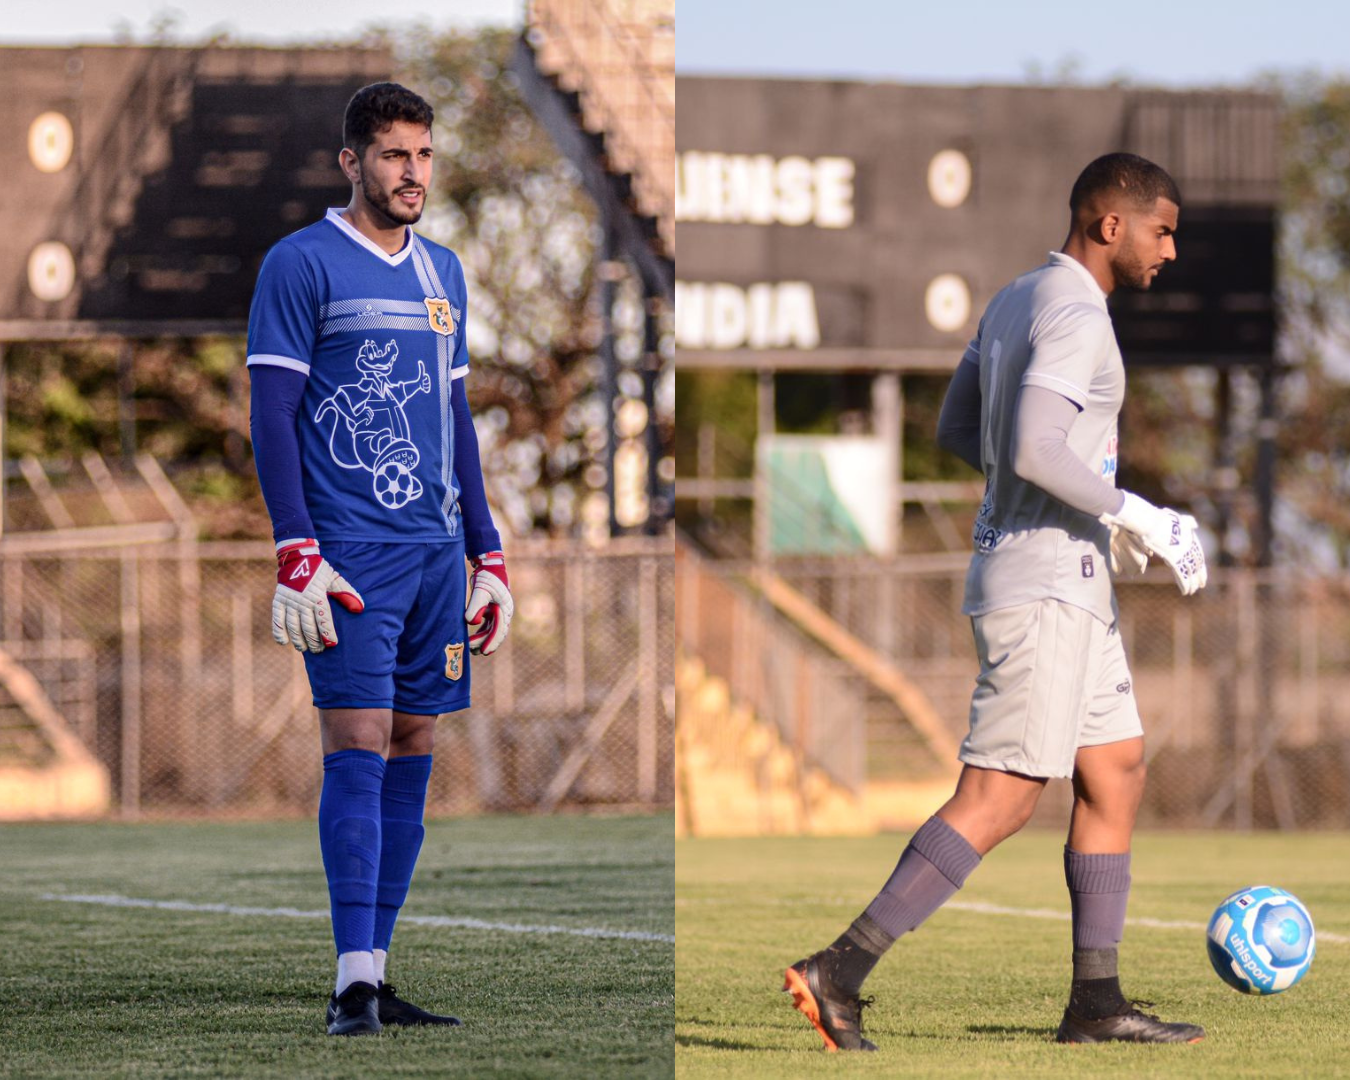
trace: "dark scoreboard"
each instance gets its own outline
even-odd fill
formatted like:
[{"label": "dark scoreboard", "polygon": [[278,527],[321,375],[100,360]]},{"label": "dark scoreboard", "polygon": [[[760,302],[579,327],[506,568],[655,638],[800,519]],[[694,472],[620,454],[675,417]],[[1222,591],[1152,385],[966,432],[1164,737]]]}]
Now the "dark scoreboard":
[{"label": "dark scoreboard", "polygon": [[841,349],[864,367],[868,350],[960,353],[992,293],[1060,247],[1067,232],[1069,191],[1081,167],[1101,153],[1125,149],[1153,159],[1176,177],[1183,196],[1176,263],[1165,269],[1149,293],[1113,296],[1118,336],[1128,362],[1229,364],[1270,362],[1274,345],[1274,256],[1278,174],[1278,106],[1273,96],[1252,92],[1172,92],[1123,88],[954,87],[684,77],[677,82],[678,228],[677,344],[686,352],[734,360],[737,354]]},{"label": "dark scoreboard", "polygon": [[351,188],[337,165],[343,109],[356,88],[390,76],[392,62],[387,50],[357,48],[99,47],[0,49],[8,99],[0,113],[0,152],[5,180],[0,196],[0,323],[16,325],[73,320],[113,324],[243,323],[261,258],[277,239],[320,218],[328,206],[347,204]]}]

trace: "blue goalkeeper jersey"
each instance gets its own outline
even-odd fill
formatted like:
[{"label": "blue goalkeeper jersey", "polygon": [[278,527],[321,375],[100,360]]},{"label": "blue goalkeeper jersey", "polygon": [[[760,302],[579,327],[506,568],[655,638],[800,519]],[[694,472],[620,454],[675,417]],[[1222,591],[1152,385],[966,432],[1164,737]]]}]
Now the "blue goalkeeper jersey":
[{"label": "blue goalkeeper jersey", "polygon": [[247,365],[275,365],[303,373],[307,379],[297,419],[303,494],[319,540],[406,542],[459,540],[463,534],[454,469],[454,426],[450,403],[452,382],[468,373],[468,354],[464,339],[465,282],[456,254],[407,230],[407,243],[391,257],[330,208],[325,219],[279,241],[264,259],[250,309]]}]

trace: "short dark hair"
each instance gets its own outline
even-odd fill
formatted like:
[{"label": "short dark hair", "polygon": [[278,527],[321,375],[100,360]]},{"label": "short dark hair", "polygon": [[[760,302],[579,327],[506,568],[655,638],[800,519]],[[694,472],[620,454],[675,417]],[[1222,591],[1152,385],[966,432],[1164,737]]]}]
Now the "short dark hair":
[{"label": "short dark hair", "polygon": [[400,121],[431,128],[435,112],[428,102],[416,93],[397,83],[391,82],[380,82],[365,86],[355,93],[346,107],[343,124],[343,145],[361,157],[379,133],[386,131],[396,122]]},{"label": "short dark hair", "polygon": [[1142,157],[1131,153],[1117,152],[1104,155],[1091,162],[1081,173],[1074,184],[1070,198],[1070,210],[1076,214],[1081,208],[1099,195],[1111,192],[1122,194],[1137,206],[1152,207],[1159,198],[1165,198],[1180,207],[1181,199],[1176,183],[1164,169]]}]

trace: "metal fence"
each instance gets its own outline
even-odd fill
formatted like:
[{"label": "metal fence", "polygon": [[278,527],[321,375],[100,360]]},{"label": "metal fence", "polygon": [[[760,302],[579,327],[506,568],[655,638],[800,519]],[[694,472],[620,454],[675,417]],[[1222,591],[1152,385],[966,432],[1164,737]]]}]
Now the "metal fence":
[{"label": "metal fence", "polygon": [[[1150,773],[1141,822],[1178,827],[1350,827],[1350,579],[1271,570],[1211,569],[1208,587],[1195,598],[1181,598],[1166,570],[1158,569],[1138,581],[1117,584],[1121,628],[1145,730]],[[954,738],[963,735],[977,667],[968,619],[960,614],[966,558],[936,556],[887,561],[869,559],[777,560],[773,569],[831,620],[894,664],[925,696]],[[861,741],[869,779],[899,778],[923,751],[919,740],[887,744],[898,719],[859,726],[857,697],[866,680],[854,672],[851,691],[801,717],[814,698],[788,693],[780,709],[764,677],[767,662],[745,654],[745,639],[721,653],[716,673],[727,679],[730,691],[789,736],[808,730],[811,743],[841,754],[841,743]],[[724,582],[723,622],[732,622],[733,592],[748,611],[763,610],[763,601],[735,582],[749,567],[725,563],[704,565]],[[839,660],[815,645],[802,653],[801,668],[840,681]],[[687,652],[702,657],[714,640],[693,627],[682,642]],[[1046,799],[1047,817],[1063,813],[1064,793]],[[682,608],[690,584],[681,582]]]},{"label": "metal fence", "polygon": [[[270,607],[275,565],[262,544],[180,542],[84,552],[6,554],[0,564],[0,650],[30,671],[70,728],[110,771],[114,806],[124,815],[304,813],[316,806],[321,775],[317,723],[300,654],[270,640]],[[656,807],[673,804],[674,642],[668,613],[673,605],[673,561],[669,541],[633,539],[592,552],[574,544],[520,543],[512,549],[510,569],[517,607],[508,642],[494,657],[473,659],[473,708],[441,717],[429,813],[555,808],[561,805]]]}]

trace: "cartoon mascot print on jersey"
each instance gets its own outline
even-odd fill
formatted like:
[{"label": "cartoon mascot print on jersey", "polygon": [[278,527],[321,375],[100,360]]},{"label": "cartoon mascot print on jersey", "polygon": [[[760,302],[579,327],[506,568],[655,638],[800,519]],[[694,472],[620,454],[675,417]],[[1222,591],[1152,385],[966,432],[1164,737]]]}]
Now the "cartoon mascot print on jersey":
[{"label": "cartoon mascot print on jersey", "polygon": [[319,405],[314,421],[321,422],[330,411],[336,415],[329,441],[331,457],[339,466],[349,469],[363,468],[372,473],[373,493],[382,506],[396,510],[421,496],[424,487],[413,474],[420,455],[411,438],[411,429],[403,406],[415,393],[430,393],[431,381],[424,364],[418,360],[418,376],[411,381],[393,382],[388,380],[398,359],[397,341],[392,340],[380,351],[373,340],[365,340],[355,361],[360,377],[359,382],[342,385]]}]

